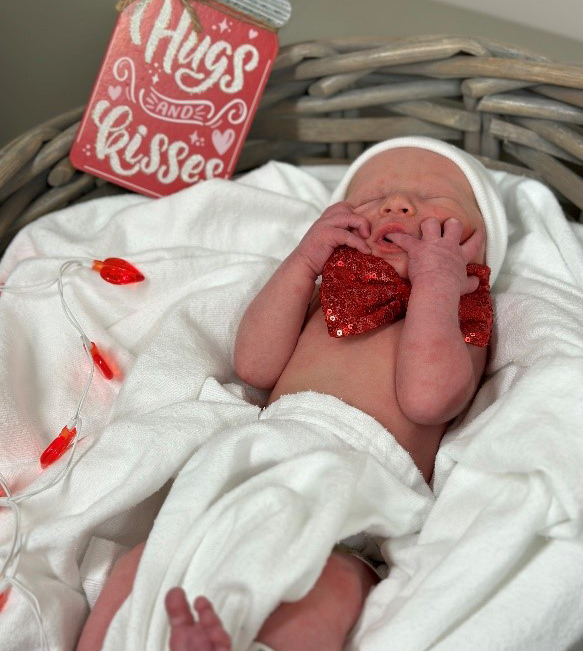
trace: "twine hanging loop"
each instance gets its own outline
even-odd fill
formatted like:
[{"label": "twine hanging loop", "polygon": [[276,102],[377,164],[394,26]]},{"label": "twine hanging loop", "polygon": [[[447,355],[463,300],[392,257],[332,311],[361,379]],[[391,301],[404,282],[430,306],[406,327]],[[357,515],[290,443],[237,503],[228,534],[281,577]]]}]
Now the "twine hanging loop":
[{"label": "twine hanging loop", "polygon": [[[179,0],[182,5],[189,15],[194,29],[197,34],[201,33],[203,30],[202,26],[198,17],[196,11],[189,0]],[[120,13],[124,11],[129,5],[137,0],[119,0],[116,5],[116,10]],[[205,2],[205,0],[197,0],[200,2]]]}]

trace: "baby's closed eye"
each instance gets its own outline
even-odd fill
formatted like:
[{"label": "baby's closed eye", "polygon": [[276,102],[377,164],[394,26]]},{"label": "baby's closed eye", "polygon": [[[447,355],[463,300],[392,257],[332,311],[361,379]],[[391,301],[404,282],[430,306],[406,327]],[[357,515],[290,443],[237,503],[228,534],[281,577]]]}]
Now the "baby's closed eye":
[{"label": "baby's closed eye", "polygon": [[460,206],[460,204],[457,200],[450,196],[444,195],[429,195],[423,197],[424,201],[432,203],[453,205]]},{"label": "baby's closed eye", "polygon": [[434,200],[453,200],[452,198],[446,195],[440,194],[427,194],[422,196],[423,200],[429,201]]},{"label": "baby's closed eye", "polygon": [[360,199],[356,202],[355,203],[355,210],[357,210],[361,208],[364,208],[376,202],[382,201],[383,197],[379,196],[379,197]]}]

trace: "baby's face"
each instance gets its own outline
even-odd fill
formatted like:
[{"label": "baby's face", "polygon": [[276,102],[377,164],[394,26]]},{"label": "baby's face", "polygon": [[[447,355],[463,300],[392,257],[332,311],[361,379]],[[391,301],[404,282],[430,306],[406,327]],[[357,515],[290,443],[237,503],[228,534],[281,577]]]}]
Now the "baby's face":
[{"label": "baby's face", "polygon": [[[365,217],[371,225],[371,236],[366,240],[373,254],[389,262],[402,277],[407,278],[408,261],[406,252],[396,245],[385,240],[384,236],[391,232],[401,232],[421,238],[420,224],[429,217],[435,217],[442,223],[453,217],[463,223],[462,244],[477,229],[485,231],[484,223],[470,184],[458,166],[447,158],[433,152],[417,148],[398,148],[378,154],[365,163],[354,176],[348,188],[346,200],[353,208],[354,212]],[[485,243],[478,255],[472,262],[483,263],[485,256]]]}]

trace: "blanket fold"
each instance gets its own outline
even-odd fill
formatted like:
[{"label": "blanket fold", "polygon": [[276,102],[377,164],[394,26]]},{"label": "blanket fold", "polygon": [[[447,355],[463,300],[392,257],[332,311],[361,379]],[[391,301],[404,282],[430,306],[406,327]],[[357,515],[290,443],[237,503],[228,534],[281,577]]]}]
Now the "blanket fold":
[{"label": "blanket fold", "polygon": [[[103,649],[163,649],[169,633],[161,597],[173,585],[183,585],[189,594],[206,594],[215,603],[237,649],[246,650],[266,617],[282,601],[294,601],[304,596],[315,583],[336,541],[363,531],[385,538],[397,538],[418,531],[433,503],[433,495],[409,457],[379,422],[333,397],[314,393],[302,393],[283,397],[262,411],[248,410],[249,421],[225,428],[202,446],[182,469],[156,521],[141,562],[133,593],[111,627]],[[142,615],[151,612],[147,625]]]}]

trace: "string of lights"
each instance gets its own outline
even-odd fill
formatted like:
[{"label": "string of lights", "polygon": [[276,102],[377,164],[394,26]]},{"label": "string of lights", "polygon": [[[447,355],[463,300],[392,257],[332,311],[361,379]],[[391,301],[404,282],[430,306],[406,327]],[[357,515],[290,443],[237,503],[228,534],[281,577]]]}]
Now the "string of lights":
[{"label": "string of lights", "polygon": [[89,258],[77,258],[63,263],[56,277],[45,282],[28,285],[14,285],[0,284],[0,293],[27,294],[49,291],[56,283],[63,311],[67,319],[79,334],[84,352],[89,362],[89,371],[74,413],[63,428],[42,453],[39,460],[41,467],[45,469],[67,454],[66,461],[58,474],[49,482],[37,489],[13,494],[5,478],[0,474],[0,506],[11,510],[13,518],[14,528],[12,540],[7,554],[0,566],[0,614],[8,602],[13,588],[17,589],[31,607],[39,628],[43,651],[48,650],[49,646],[43,626],[39,603],[35,595],[16,577],[22,548],[21,523],[21,503],[51,488],[63,480],[71,470],[78,441],[80,440],[82,424],[81,411],[91,385],[96,366],[107,380],[112,380],[114,374],[94,342],[90,340],[65,299],[63,281],[65,274],[77,268],[89,266],[110,284],[121,285],[140,282],[145,279],[142,273],[128,262],[120,258],[108,258],[102,261]]}]

